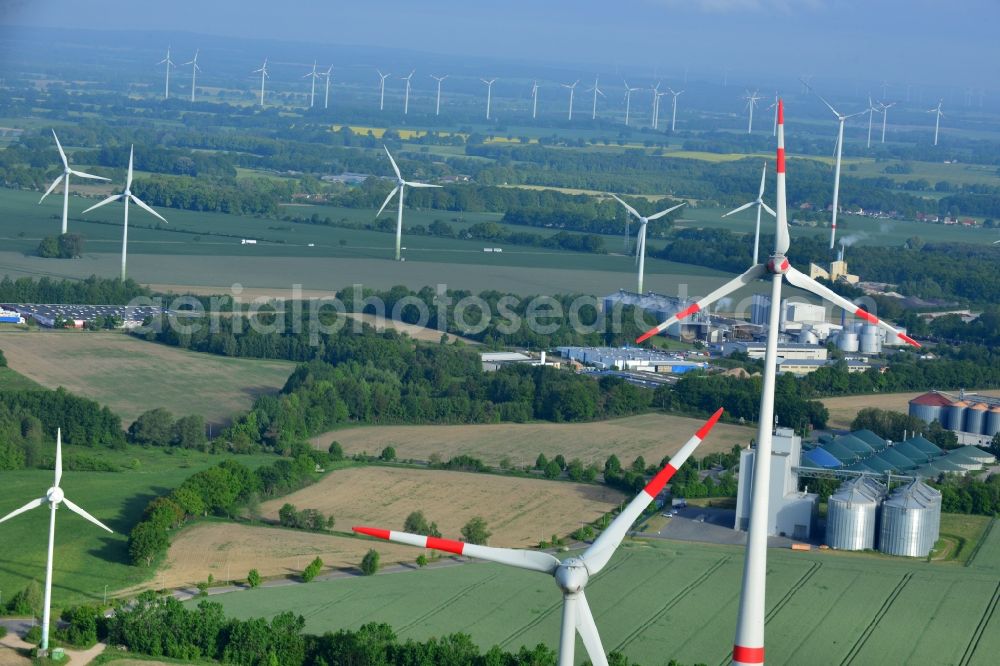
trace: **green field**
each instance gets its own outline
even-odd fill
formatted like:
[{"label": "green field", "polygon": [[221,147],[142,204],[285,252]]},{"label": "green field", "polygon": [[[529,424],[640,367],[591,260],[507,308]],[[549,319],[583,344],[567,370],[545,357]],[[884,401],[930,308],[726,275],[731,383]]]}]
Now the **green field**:
[{"label": "green field", "polygon": [[[767,642],[768,664],[991,664],[1000,646],[1000,615],[993,614],[1000,592],[994,568],[979,568],[979,564],[1000,553],[1000,534],[993,532],[970,567],[893,558],[772,550],[769,554]],[[558,634],[560,601],[556,586],[545,577],[488,563],[236,593],[216,597],[228,613],[239,617],[270,616],[287,609],[305,615],[307,631],[319,633],[376,621],[389,622],[403,638],[423,638],[457,631],[468,632],[481,647],[496,644],[511,649],[543,642],[555,647]],[[728,664],[742,568],[742,548],[652,540],[626,544],[588,588],[588,595],[606,650],[619,650],[643,664],[662,664],[673,657],[682,663]]]},{"label": "green field", "polygon": [[[110,535],[64,508],[57,515],[53,592],[53,603],[58,606],[102,599],[105,584],[109,593],[140,583],[152,576],[152,570],[128,565],[127,533],[139,519],[147,503],[156,496],[166,493],[194,473],[220,462],[224,457],[183,450],[167,450],[130,447],[124,451],[66,446],[64,452],[66,459],[81,455],[94,456],[121,466],[134,466],[123,472],[92,472],[65,470],[61,486],[69,498],[113,529],[116,534]],[[44,580],[48,523],[48,509],[40,508],[14,518],[0,526],[0,591],[7,600],[34,578],[41,584]],[[2,472],[0,488],[0,514],[5,514],[44,494],[53,481],[53,471],[32,469]],[[238,456],[238,461],[253,468],[273,460],[273,456]]]},{"label": "green field", "polygon": [[0,367],[0,391],[34,390],[44,388],[36,382],[8,367]]}]

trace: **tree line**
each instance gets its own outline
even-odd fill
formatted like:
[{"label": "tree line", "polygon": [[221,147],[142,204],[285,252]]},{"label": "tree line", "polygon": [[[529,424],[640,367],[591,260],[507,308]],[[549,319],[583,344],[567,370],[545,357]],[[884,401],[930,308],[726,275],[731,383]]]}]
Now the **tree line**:
[{"label": "tree line", "polygon": [[13,279],[6,274],[0,282],[0,302],[9,303],[76,304],[126,304],[136,298],[151,296],[151,292],[130,278],[124,280],[103,278],[93,275],[83,280],[56,279],[48,277],[34,278],[24,277]]}]

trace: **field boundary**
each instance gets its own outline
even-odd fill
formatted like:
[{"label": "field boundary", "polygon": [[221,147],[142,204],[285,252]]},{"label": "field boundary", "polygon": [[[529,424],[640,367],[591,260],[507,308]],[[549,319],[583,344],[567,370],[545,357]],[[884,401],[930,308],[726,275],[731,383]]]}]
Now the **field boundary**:
[{"label": "field boundary", "polygon": [[915,575],[911,572],[904,575],[900,581],[883,603],[879,610],[854,644],[850,650],[841,662],[841,666],[848,666],[852,663],[876,629],[878,625],[888,612],[892,605]]},{"label": "field boundary", "polygon": [[960,661],[958,662],[959,666],[965,666],[969,664],[977,649],[985,630],[993,616],[1000,600],[1000,583],[998,583],[990,600],[973,633]]},{"label": "field boundary", "polygon": [[996,518],[993,518],[987,525],[976,544],[974,546],[967,560],[965,561],[964,566],[968,567],[972,565],[982,546],[986,541],[991,533],[996,522]]}]

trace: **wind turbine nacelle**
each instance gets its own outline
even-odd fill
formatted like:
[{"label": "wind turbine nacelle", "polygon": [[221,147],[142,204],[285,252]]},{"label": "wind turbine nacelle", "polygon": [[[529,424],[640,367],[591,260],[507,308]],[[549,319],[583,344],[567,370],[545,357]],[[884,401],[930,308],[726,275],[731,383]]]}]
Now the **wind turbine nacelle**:
[{"label": "wind turbine nacelle", "polygon": [[773,274],[783,274],[787,273],[790,267],[790,264],[787,258],[783,256],[777,256],[770,259],[767,264],[767,272]]},{"label": "wind turbine nacelle", "polygon": [[565,593],[579,593],[584,589],[589,579],[589,573],[583,561],[578,558],[571,558],[562,562],[555,573],[555,579],[561,590]]},{"label": "wind turbine nacelle", "polygon": [[60,502],[64,499],[64,492],[61,488],[57,487],[53,487],[47,490],[46,497],[47,501],[51,504],[56,504]]}]

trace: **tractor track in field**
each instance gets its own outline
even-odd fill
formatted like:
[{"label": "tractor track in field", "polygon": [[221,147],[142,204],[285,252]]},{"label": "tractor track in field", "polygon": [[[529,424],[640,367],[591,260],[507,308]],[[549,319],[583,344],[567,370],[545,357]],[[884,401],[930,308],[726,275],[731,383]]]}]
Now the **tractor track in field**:
[{"label": "tractor track in field", "polygon": [[699,576],[691,581],[660,608],[639,625],[614,648],[618,652],[622,651],[662,615],[679,603],[683,598],[709,578],[720,568],[728,562],[732,557],[726,556],[717,561]]},{"label": "tractor track in field", "polygon": [[972,658],[976,652],[983,635],[1000,602],[1000,583],[998,583],[988,604],[976,627],[970,640],[964,651],[961,659],[958,663],[958,666],[966,666],[971,663]]},{"label": "tractor track in field", "polygon": [[500,576],[499,571],[469,586],[464,588],[457,593],[425,612],[417,616],[407,623],[398,627],[397,632],[398,633],[408,630],[422,621],[430,617],[446,608],[469,593],[483,586]]},{"label": "tractor track in field", "polygon": [[822,567],[822,563],[817,562],[813,562],[811,566],[774,606],[771,610],[765,617],[765,625],[772,620],[784,607],[791,599],[818,571]]},{"label": "tractor track in field", "polygon": [[841,666],[849,666],[854,660],[863,648],[867,641],[874,632],[881,620],[886,615],[893,604],[913,577],[914,573],[908,573],[901,577],[900,581],[883,603],[879,610],[861,635],[841,662]]}]

